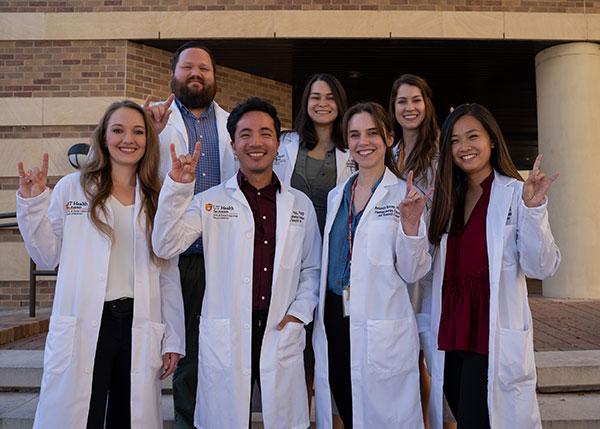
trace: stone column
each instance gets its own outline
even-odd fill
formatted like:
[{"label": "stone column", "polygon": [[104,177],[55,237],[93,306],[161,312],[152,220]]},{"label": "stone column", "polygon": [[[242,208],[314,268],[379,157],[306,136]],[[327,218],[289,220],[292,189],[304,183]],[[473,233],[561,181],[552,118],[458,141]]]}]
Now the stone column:
[{"label": "stone column", "polygon": [[555,238],[562,254],[562,261],[556,276],[543,281],[543,296],[562,298],[591,298],[600,299],[600,43],[568,43],[551,47],[538,53],[535,58],[536,66],[537,106],[539,151],[543,154],[542,171],[549,174],[559,171],[560,177],[551,188],[549,200],[550,221]]}]

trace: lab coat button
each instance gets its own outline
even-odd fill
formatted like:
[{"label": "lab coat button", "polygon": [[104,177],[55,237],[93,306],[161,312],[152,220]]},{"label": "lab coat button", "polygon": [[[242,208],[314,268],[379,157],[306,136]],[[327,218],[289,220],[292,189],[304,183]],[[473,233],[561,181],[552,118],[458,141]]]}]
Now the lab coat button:
[{"label": "lab coat button", "polygon": [[85,370],[85,373],[90,374],[92,371],[93,370],[89,367],[88,366]]},{"label": "lab coat button", "polygon": [[106,278],[105,277],[104,275],[100,275],[99,277],[99,281],[104,282]]},{"label": "lab coat button", "polygon": [[246,329],[250,329],[250,325],[249,324],[245,324],[244,327]]},{"label": "lab coat button", "polygon": [[243,281],[245,282],[243,283],[249,283],[250,281],[251,280],[247,277],[245,277]]},{"label": "lab coat button", "polygon": [[98,321],[94,321],[96,320],[92,321],[91,325],[94,327],[98,327],[99,323],[98,325]]},{"label": "lab coat button", "polygon": [[252,238],[252,234],[251,232],[247,232],[246,234],[246,238],[250,239]]},{"label": "lab coat button", "polygon": [[243,371],[244,376],[245,375],[246,376],[250,375],[250,371],[246,369]]}]

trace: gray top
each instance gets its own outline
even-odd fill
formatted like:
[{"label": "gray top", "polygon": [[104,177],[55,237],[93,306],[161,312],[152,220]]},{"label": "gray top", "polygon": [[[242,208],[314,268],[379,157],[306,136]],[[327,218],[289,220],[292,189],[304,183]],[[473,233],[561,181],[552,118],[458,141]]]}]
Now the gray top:
[{"label": "gray top", "polygon": [[327,198],[329,191],[335,187],[337,178],[335,149],[328,152],[324,160],[315,159],[308,156],[308,149],[302,145],[300,145],[293,173],[291,179],[291,186],[301,191],[307,195],[312,202],[316,212],[320,232],[322,237],[326,220]]}]

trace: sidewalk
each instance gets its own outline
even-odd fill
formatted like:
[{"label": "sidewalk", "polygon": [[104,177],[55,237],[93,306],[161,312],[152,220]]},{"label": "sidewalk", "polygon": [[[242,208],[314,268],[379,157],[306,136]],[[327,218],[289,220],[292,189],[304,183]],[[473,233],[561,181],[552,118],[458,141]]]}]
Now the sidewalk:
[{"label": "sidewalk", "polygon": [[[546,298],[539,295],[531,295],[529,299],[534,321],[534,347],[536,351],[600,350],[600,300],[579,300]],[[38,310],[38,316],[34,319],[29,319],[26,309],[17,311],[12,310],[0,311],[0,349],[43,350],[48,325],[49,309]],[[13,338],[14,342],[1,341],[5,338]]]}]

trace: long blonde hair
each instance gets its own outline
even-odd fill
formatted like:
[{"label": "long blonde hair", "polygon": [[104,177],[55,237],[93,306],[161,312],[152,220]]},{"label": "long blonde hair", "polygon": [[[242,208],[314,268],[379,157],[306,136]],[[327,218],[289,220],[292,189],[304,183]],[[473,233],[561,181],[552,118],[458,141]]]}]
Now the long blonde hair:
[{"label": "long blonde hair", "polygon": [[87,197],[90,201],[90,208],[89,215],[94,226],[111,239],[113,239],[113,231],[110,225],[103,221],[100,213],[108,217],[106,201],[112,192],[113,184],[111,173],[112,169],[109,152],[106,143],[106,134],[109,121],[114,112],[121,108],[128,108],[139,112],[144,119],[146,138],[145,152],[137,165],[136,172],[142,198],[142,211],[146,217],[146,229],[145,233],[150,253],[154,262],[159,263],[160,259],[152,252],[151,238],[161,184],[158,174],[160,153],[158,136],[151,121],[140,105],[128,100],[111,103],[91,136],[91,148],[89,157],[86,164],[82,169],[81,178],[81,184]]}]

